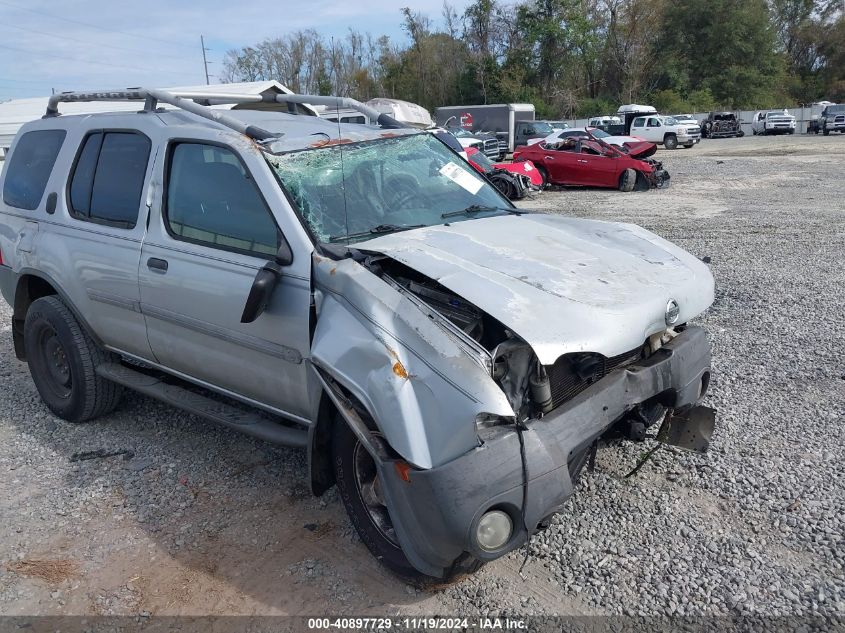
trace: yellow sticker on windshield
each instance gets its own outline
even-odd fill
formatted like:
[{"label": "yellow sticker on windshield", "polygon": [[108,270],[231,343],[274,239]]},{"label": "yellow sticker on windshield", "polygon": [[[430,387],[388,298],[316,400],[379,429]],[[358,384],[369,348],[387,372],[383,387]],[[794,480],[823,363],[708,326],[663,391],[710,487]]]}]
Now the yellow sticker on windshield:
[{"label": "yellow sticker on windshield", "polygon": [[479,191],[483,184],[481,180],[465,170],[455,163],[450,161],[439,170],[439,173],[448,178],[470,193],[475,194]]}]

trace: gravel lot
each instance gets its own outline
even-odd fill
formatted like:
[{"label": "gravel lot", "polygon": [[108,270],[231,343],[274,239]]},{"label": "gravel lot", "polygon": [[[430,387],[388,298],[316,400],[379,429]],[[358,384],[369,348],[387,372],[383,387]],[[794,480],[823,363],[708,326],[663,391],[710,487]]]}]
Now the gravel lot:
[{"label": "gravel lot", "polygon": [[[658,152],[673,176],[671,189],[631,194],[593,190],[546,192],[523,205],[578,216],[638,223],[710,261],[718,285],[715,306],[699,321],[711,333],[714,349],[713,381],[706,403],[719,409],[717,434],[708,456],[698,456],[664,448],[633,478],[623,479],[648,444],[613,444],[599,452],[595,473],[586,473],[573,500],[554,525],[533,539],[521,578],[524,550],[489,565],[473,577],[434,592],[415,591],[382,570],[358,540],[334,491],[319,500],[309,497],[302,452],[277,448],[216,427],[145,398],[129,394],[115,414],[77,427],[54,418],[40,402],[25,365],[13,358],[8,306],[0,306],[0,497],[0,614],[479,614],[674,614],[845,615],[845,319],[845,177],[845,137],[732,138],[705,142],[694,149]],[[97,450],[132,452],[99,459],[72,461],[74,453]]]}]

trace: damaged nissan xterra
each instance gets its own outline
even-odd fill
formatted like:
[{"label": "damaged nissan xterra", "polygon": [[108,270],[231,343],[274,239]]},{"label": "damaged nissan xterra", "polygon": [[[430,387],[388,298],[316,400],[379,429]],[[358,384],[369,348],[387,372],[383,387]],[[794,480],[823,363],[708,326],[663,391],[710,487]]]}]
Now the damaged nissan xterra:
[{"label": "damaged nissan xterra", "polygon": [[[341,125],[303,114],[305,104],[364,107],[352,100],[287,94],[204,97],[204,103],[286,103],[292,113],[215,109],[197,104],[193,95],[134,89],[115,93],[67,93],[51,97],[46,117],[21,128],[0,177],[0,289],[13,309],[12,330],[16,356],[26,362],[46,407],[65,420],[79,423],[111,412],[127,387],[265,440],[306,449],[312,490],[319,495],[335,484],[363,543],[390,569],[415,582],[455,577],[521,546],[562,507],[599,439],[614,436],[642,440],[647,427],[659,424],[658,439],[687,449],[706,450],[715,412],[697,404],[708,389],[711,351],[704,330],[686,323],[711,306],[715,283],[705,263],[639,226],[526,212],[513,207],[491,184],[432,134],[407,130],[387,115],[371,112],[379,126]],[[59,116],[62,101],[143,100],[139,112]]]}]

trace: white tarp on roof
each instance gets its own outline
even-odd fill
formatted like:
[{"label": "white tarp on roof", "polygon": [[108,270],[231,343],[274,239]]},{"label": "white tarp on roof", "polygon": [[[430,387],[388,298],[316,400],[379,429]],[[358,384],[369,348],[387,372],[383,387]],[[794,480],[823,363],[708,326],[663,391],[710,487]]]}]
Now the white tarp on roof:
[{"label": "white tarp on roof", "polygon": [[403,122],[421,129],[432,127],[434,123],[429,112],[424,108],[417,104],[397,99],[376,98],[368,101],[365,104],[382,113],[389,115],[398,121]]},{"label": "white tarp on roof", "polygon": [[[40,97],[12,100],[0,104],[0,156],[10,145],[19,128],[25,123],[42,117],[46,112],[48,97]],[[163,90],[176,92],[259,95],[269,91],[280,93],[293,93],[288,88],[276,81],[263,81],[210,85],[170,87]],[[143,107],[142,102],[96,102],[60,103],[59,108],[60,114],[88,114],[121,111],[136,111]],[[238,108],[259,109],[276,109],[280,111],[287,111],[287,104],[265,104],[243,104]],[[210,106],[215,108],[230,109],[237,107],[233,104]],[[165,108],[172,108],[167,104],[159,104]]]}]

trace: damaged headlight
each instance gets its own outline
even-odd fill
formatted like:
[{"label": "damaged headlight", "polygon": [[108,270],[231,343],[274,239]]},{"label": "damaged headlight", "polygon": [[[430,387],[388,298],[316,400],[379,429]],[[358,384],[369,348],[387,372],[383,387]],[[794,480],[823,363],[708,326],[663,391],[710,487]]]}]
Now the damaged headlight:
[{"label": "damaged headlight", "polygon": [[495,415],[487,413],[479,413],[476,417],[475,422],[477,431],[479,432],[496,427],[514,424],[514,419],[510,417]]}]

